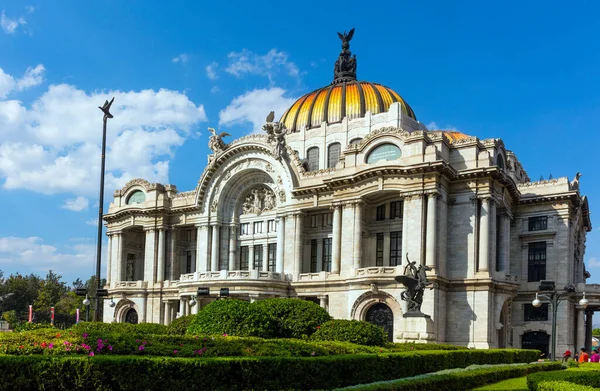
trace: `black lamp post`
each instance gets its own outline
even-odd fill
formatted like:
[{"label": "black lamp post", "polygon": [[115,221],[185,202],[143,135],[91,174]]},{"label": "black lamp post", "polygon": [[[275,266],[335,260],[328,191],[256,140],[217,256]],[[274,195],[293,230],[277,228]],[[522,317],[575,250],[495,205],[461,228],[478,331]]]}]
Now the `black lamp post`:
[{"label": "black lamp post", "polygon": [[[96,268],[96,273],[97,289],[99,290],[103,287],[100,287],[101,263],[102,233],[102,221],[103,211],[105,164],[106,138],[106,134],[107,120],[114,117],[110,112],[110,108],[114,100],[114,96],[111,101],[106,101],[104,105],[98,108],[104,113],[103,120],[103,128],[101,152],[101,168],[100,179],[99,202],[98,220],[97,241]],[[99,321],[98,317],[100,305],[100,295],[96,294],[96,305],[94,310],[93,319],[95,321]]]},{"label": "black lamp post", "polygon": [[[551,347],[551,357],[552,361],[556,361],[556,327],[557,309],[560,302],[567,300],[575,291],[575,287],[572,285],[566,285],[563,290],[563,292],[557,292],[555,288],[555,282],[547,280],[540,281],[539,289],[542,293],[536,292],[536,296],[532,303],[534,307],[538,308],[543,304],[539,297],[545,298],[550,301],[552,308],[552,324]],[[585,292],[583,292],[583,296],[579,303],[579,305],[585,308],[589,301],[585,297]]]}]

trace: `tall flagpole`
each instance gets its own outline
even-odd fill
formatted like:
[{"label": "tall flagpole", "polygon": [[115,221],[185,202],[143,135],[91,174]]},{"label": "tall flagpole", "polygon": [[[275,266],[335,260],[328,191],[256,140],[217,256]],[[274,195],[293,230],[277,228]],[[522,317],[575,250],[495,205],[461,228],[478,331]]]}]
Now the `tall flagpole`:
[{"label": "tall flagpole", "polygon": [[104,112],[103,121],[103,129],[102,140],[100,184],[99,197],[98,220],[97,243],[96,266],[96,272],[95,276],[97,285],[96,290],[96,304],[93,315],[93,321],[100,321],[99,317],[100,295],[98,294],[98,290],[103,289],[100,285],[101,265],[102,233],[102,221],[103,213],[104,191],[105,163],[106,141],[106,136],[107,120],[114,117],[110,112],[110,108],[114,100],[114,96],[111,101],[106,101],[104,105],[99,109]]}]

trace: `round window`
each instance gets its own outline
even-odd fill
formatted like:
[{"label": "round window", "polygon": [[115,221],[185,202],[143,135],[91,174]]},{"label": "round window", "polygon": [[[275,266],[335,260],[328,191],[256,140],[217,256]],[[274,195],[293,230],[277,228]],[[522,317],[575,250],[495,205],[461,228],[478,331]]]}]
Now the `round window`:
[{"label": "round window", "polygon": [[367,163],[371,164],[382,160],[395,160],[401,158],[401,150],[396,145],[390,144],[383,144],[378,146],[368,155],[367,159]]},{"label": "round window", "polygon": [[140,204],[144,202],[145,200],[145,196],[144,192],[138,190],[138,191],[133,192],[128,198],[126,203],[129,205],[136,204]]}]

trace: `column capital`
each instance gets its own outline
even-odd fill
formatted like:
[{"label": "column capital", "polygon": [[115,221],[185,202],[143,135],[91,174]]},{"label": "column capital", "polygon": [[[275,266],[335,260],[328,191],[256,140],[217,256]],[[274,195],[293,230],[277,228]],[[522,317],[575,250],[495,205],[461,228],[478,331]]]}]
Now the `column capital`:
[{"label": "column capital", "polygon": [[206,222],[202,222],[204,223],[198,223],[194,224],[194,227],[199,228],[205,228],[209,226],[210,224]]},{"label": "column capital", "polygon": [[424,192],[421,190],[417,190],[419,191],[405,192],[400,192],[400,197],[406,200],[409,200],[415,198],[421,198],[424,196]]},{"label": "column capital", "polygon": [[343,205],[343,203],[338,201],[339,202],[332,202],[332,203],[329,208],[331,210],[341,209]]}]

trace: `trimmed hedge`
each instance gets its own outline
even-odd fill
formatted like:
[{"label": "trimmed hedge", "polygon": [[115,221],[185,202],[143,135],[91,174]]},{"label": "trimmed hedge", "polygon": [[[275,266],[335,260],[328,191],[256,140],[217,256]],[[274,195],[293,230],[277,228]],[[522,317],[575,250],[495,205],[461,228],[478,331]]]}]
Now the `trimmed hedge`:
[{"label": "trimmed hedge", "polygon": [[186,390],[193,389],[230,390],[255,389],[267,390],[292,389],[329,389],[363,383],[394,379],[474,364],[486,364],[502,362],[528,362],[540,356],[537,350],[475,350],[470,351],[418,352],[374,355],[352,355],[302,358],[271,357],[259,358],[210,358],[194,359],[163,357],[145,357],[98,355],[94,357],[69,356],[64,357],[0,355],[0,389],[37,389],[42,386],[47,390],[69,389],[78,390],[165,390]]},{"label": "trimmed hedge", "polygon": [[125,323],[113,323],[91,322],[81,322],[68,329],[80,334],[87,333],[87,334],[103,332],[110,332],[123,333],[138,336],[142,336],[152,334],[167,334],[167,326],[155,323],[141,323],[137,324]]},{"label": "trimmed hedge", "polygon": [[387,342],[387,337],[384,333],[383,329],[366,321],[350,320],[332,320],[321,325],[316,332],[312,335],[311,339],[325,341],[342,341],[371,346],[384,346]]},{"label": "trimmed hedge", "polygon": [[320,325],[332,319],[327,311],[312,301],[293,298],[270,298],[252,303],[251,306],[263,312],[272,318],[277,324],[276,334],[272,337],[281,338],[301,338],[312,335]]},{"label": "trimmed hedge", "polygon": [[574,368],[555,373],[539,374],[534,374],[527,377],[527,383],[529,391],[537,391],[539,383],[546,381],[550,382],[555,381],[562,381],[574,383],[580,385],[600,388],[600,365],[595,363],[581,364],[579,368]]},{"label": "trimmed hedge", "polygon": [[537,391],[595,391],[598,389],[594,387],[580,385],[565,381],[543,381],[538,384]]},{"label": "trimmed hedge", "polygon": [[252,336],[266,338],[271,338],[276,336],[277,322],[267,314],[263,308],[255,306],[249,302],[233,299],[214,301],[206,306],[195,316],[187,330],[187,334],[198,335],[221,335]]},{"label": "trimmed hedge", "polygon": [[367,391],[388,390],[411,391],[434,390],[459,391],[476,388],[484,385],[512,378],[521,377],[539,371],[549,371],[562,369],[561,363],[557,362],[550,362],[546,363],[538,363],[526,365],[500,365],[484,368],[477,368],[469,370],[463,370],[451,373],[433,373],[406,379],[400,379],[393,381],[347,387],[339,390],[350,390]]},{"label": "trimmed hedge", "polygon": [[168,325],[166,329],[166,333],[170,335],[185,335],[188,328],[194,318],[195,315],[186,315],[175,319]]}]

